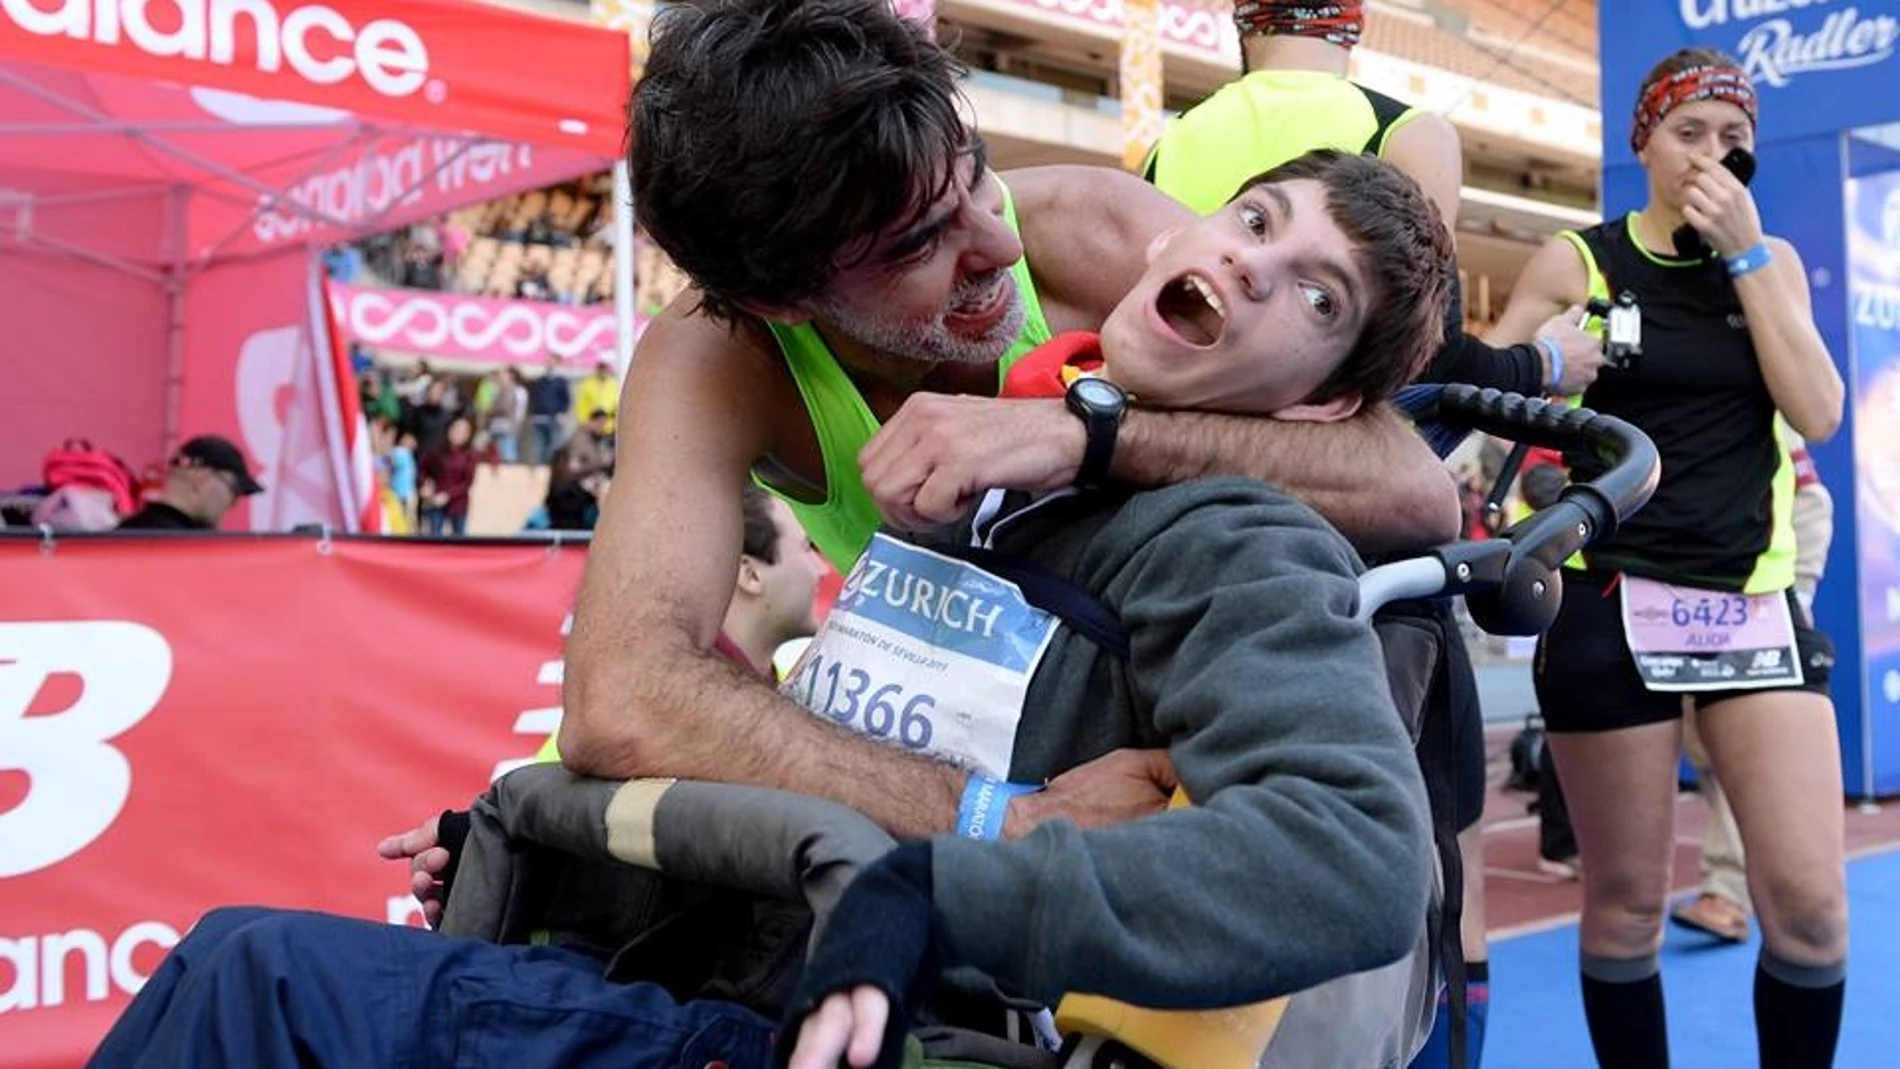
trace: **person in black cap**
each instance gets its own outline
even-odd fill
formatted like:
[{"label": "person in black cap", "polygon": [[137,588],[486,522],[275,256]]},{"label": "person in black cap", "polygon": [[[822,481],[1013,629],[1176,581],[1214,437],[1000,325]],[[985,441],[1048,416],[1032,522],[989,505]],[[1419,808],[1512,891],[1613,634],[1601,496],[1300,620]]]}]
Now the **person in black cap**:
[{"label": "person in black cap", "polygon": [[239,499],[257,493],[263,489],[250,472],[243,453],[232,441],[218,435],[202,435],[186,441],[173,457],[162,488],[147,495],[143,507],[120,523],[118,530],[152,530],[157,529],[214,530]]}]

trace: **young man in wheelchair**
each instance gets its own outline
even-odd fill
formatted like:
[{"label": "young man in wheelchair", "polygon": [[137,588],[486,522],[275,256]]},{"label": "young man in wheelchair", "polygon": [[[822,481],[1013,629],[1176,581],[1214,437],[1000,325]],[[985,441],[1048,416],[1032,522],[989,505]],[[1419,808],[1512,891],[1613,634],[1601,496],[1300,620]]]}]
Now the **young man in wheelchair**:
[{"label": "young man in wheelchair", "polygon": [[[866,630],[818,643],[789,688],[822,715],[977,770],[963,836],[910,843],[864,873],[826,931],[793,1011],[819,1015],[774,1045],[774,1022],[742,1006],[679,1002],[653,985],[604,983],[599,960],[550,948],[507,947],[341,918],[277,912],[217,911],[179,945],[102,1046],[93,1064],[339,1064],[674,1065],[684,1059],[764,1069],[796,1040],[811,1064],[830,1064],[852,1036],[852,1062],[867,1065],[886,1031],[861,984],[882,994],[894,1037],[941,967],[971,965],[1014,993],[1045,1004],[1078,990],[1160,1007],[1240,1005],[1388,964],[1413,949],[1422,927],[1430,877],[1426,808],[1412,747],[1393,706],[1376,638],[1354,615],[1359,561],[1342,537],[1305,507],[1262,483],[1220,477],[1135,494],[1111,487],[1000,503],[981,531],[994,549],[1084,590],[1120,619],[1129,643],[1124,655],[1009,600],[1003,586],[967,570],[928,591],[915,566],[944,558],[892,540],[876,539],[843,603],[872,621],[895,610],[931,620],[940,646],[983,665],[983,680],[935,678],[931,645],[879,644],[867,661]],[[1381,162],[1315,155],[1248,185],[1227,210],[1157,240],[1148,272],[1103,328],[1107,378],[1147,403],[1259,413],[1283,420],[1343,419],[1409,380],[1434,348],[1452,273],[1450,236],[1416,187]],[[969,841],[1004,815],[983,798],[1041,782],[1115,748],[1166,746],[1192,807],[1089,832],[1057,820],[1007,844]],[[1111,389],[1093,417],[1113,420]]]}]

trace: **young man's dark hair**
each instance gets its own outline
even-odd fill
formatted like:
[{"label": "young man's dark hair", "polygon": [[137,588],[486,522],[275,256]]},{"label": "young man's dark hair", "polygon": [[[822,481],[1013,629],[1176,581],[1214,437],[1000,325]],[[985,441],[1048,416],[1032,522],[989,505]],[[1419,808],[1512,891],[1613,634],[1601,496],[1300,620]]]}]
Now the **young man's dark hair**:
[{"label": "young man's dark hair", "polygon": [[888,0],[783,0],[770,4],[712,1],[667,6],[653,20],[651,58],[632,100],[629,154],[634,204],[641,227],[701,289],[701,309],[730,325],[752,307],[778,308],[815,296],[880,233],[915,221],[947,188],[970,139],[957,112],[959,65],[915,24],[888,17]]},{"label": "young man's dark hair", "polygon": [[1311,179],[1326,187],[1328,214],[1354,243],[1375,291],[1364,296],[1364,305],[1372,310],[1351,353],[1310,399],[1317,403],[1355,392],[1369,404],[1388,397],[1422,372],[1443,339],[1435,328],[1448,314],[1456,272],[1454,243],[1435,206],[1413,179],[1397,168],[1371,157],[1321,148],[1289,161],[1248,180],[1236,196],[1260,184]]}]

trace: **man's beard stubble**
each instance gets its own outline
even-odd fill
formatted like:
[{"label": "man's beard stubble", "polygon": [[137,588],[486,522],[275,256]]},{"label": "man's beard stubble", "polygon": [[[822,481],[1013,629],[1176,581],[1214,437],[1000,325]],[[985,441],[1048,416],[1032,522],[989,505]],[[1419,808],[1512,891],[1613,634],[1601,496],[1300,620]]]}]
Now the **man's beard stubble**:
[{"label": "man's beard stubble", "polygon": [[[928,363],[986,364],[999,360],[1022,331],[1026,315],[1022,293],[1005,268],[1003,284],[1009,287],[1008,306],[1001,318],[981,339],[971,339],[953,333],[944,324],[946,313],[940,311],[936,317],[925,323],[894,323],[874,315],[859,315],[830,303],[819,309],[824,319],[841,334],[862,346],[891,356]],[[960,294],[989,289],[994,280],[988,279],[976,284],[967,284],[952,294],[945,307],[956,307]]]}]

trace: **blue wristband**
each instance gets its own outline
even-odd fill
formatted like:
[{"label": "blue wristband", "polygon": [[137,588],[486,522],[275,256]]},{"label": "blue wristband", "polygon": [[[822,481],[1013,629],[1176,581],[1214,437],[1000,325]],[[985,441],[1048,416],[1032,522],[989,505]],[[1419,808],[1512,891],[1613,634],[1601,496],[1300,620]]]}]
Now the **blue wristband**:
[{"label": "blue wristband", "polygon": [[1772,252],[1765,243],[1759,242],[1751,248],[1733,257],[1727,258],[1725,262],[1729,275],[1733,278],[1739,278],[1764,268],[1772,261]]},{"label": "blue wristband", "polygon": [[1000,838],[1004,829],[1005,811],[1010,800],[1016,796],[1041,790],[1039,785],[1016,784],[997,781],[973,774],[968,781],[958,812],[956,834],[960,838],[983,840],[994,840]]},{"label": "blue wristband", "polygon": [[1536,347],[1548,356],[1550,365],[1550,379],[1545,385],[1547,390],[1554,392],[1562,381],[1564,366],[1561,350],[1557,343],[1548,338],[1538,338],[1533,340]]}]

